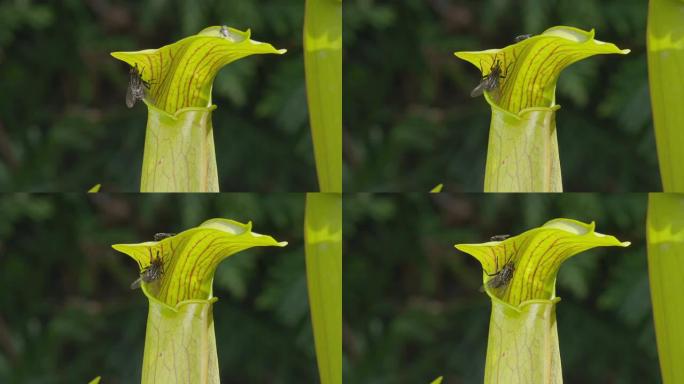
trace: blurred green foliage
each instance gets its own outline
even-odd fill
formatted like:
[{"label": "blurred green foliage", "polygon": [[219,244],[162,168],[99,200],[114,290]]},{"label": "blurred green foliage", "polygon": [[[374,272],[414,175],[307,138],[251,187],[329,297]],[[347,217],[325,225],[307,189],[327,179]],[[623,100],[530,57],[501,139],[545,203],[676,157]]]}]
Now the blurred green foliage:
[{"label": "blurred green foliage", "polygon": [[568,25],[588,30],[595,27],[599,40],[612,42],[633,52],[625,56],[597,56],[571,66],[561,74],[557,89],[557,103],[563,107],[556,116],[564,191],[661,191],[651,119],[645,48],[647,2],[640,0],[521,0],[406,0],[402,1],[356,0],[346,2],[344,8],[344,127],[345,189],[353,191],[428,191],[438,183],[445,183],[445,191],[482,192],[491,109],[482,98],[469,98],[469,92],[479,83],[479,70],[452,55],[454,51],[486,49],[507,46],[518,35],[529,33],[539,34],[552,25]]},{"label": "blurred green foliage", "polygon": [[307,116],[302,49],[303,2],[298,0],[241,0],[221,1],[143,0],[139,1],[75,0],[45,2],[28,0],[0,2],[0,174],[0,191],[85,191],[97,183],[103,183],[103,191],[138,191],[139,187],[147,109],[141,104],[130,110],[125,107],[124,98],[128,80],[128,68],[108,55],[113,51],[157,48],[198,32],[206,26],[226,24],[242,30],[251,28],[253,38],[289,50],[284,56],[254,56],[231,64],[220,72],[214,83],[213,102],[219,106],[213,115],[220,185],[222,191],[308,191],[317,189],[315,170]]},{"label": "blurred green foliage", "polygon": [[128,286],[138,275],[138,267],[132,259],[111,249],[113,243],[148,241],[157,232],[178,232],[215,217],[231,218],[243,222],[253,220],[255,231],[290,243],[286,248],[255,248],[234,255],[220,265],[215,275],[214,294],[220,300],[213,306],[221,383],[315,383],[318,377],[308,306],[303,243],[304,194],[146,195],[70,194],[59,196],[17,194],[0,197],[0,377],[0,383],[84,383],[100,374],[104,383],[134,383],[140,380],[148,302],[140,290],[131,291]]},{"label": "blurred green foliage", "polygon": [[597,231],[633,243],[628,249],[597,248],[575,256],[563,264],[558,275],[557,294],[563,300],[556,307],[564,383],[659,383],[660,379],[650,304],[645,246],[645,224],[646,196],[642,194],[624,194],[611,196],[596,194],[528,195],[455,195],[439,194],[374,195],[362,194],[344,197],[344,289],[343,302],[345,382],[355,384],[426,383],[443,374],[445,383],[477,383],[483,380],[491,301],[478,289],[482,284],[482,269],[475,259],[454,249],[453,244],[483,242],[498,234],[517,234],[558,217],[597,222]]}]

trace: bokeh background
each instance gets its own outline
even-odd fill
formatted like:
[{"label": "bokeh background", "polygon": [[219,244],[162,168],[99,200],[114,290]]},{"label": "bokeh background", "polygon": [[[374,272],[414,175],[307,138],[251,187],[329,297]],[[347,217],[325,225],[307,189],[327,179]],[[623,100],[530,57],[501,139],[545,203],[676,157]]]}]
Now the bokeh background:
[{"label": "bokeh background", "polygon": [[253,39],[289,49],[286,55],[258,55],[245,58],[222,68],[214,83],[213,101],[218,107],[213,116],[220,186],[222,191],[317,191],[313,151],[308,125],[302,49],[303,1],[295,0],[207,0],[203,1],[165,0],[113,1],[109,0],[63,1],[0,1],[0,168],[0,191],[85,191],[100,182],[104,191],[139,191],[147,111],[142,103],[128,110],[124,101],[128,78],[127,65],[109,56],[110,52],[162,47],[211,25],[227,25],[243,30],[251,28]]},{"label": "bokeh background", "polygon": [[220,264],[214,278],[214,295],[220,299],[213,307],[221,380],[225,384],[261,383],[266,384],[318,382],[318,375],[308,306],[303,241],[304,194],[156,195],[35,195],[17,194],[0,196],[0,383],[50,384],[55,383],[86,383],[99,374],[107,384],[140,382],[148,304],[143,292],[130,290],[129,284],[138,277],[138,266],[131,258],[112,249],[110,244],[149,241],[156,232],[178,232],[198,225],[206,219],[219,217],[254,223],[254,231],[290,242],[286,248],[255,248],[235,254]]},{"label": "bokeh background", "polygon": [[455,51],[480,50],[507,46],[516,35],[531,33],[538,34],[554,25],[570,25],[587,30],[596,28],[597,38],[632,50],[631,54],[595,56],[572,65],[562,72],[557,88],[556,101],[563,108],[556,114],[564,191],[661,191],[650,109],[645,44],[647,2],[642,0],[453,0],[407,0],[399,1],[355,0],[344,3],[344,132],[345,191],[428,191],[439,183],[445,183],[445,191],[482,192],[490,116],[490,110],[483,98],[470,98],[469,93],[480,82],[479,70],[454,56]]},{"label": "bokeh background", "polygon": [[597,194],[530,195],[453,195],[439,194],[374,195],[364,194],[344,197],[344,258],[343,335],[345,363],[345,384],[403,384],[428,383],[443,374],[445,384],[478,383],[483,380],[491,301],[479,289],[482,284],[482,270],[475,258],[455,250],[453,244],[483,242],[498,234],[518,234],[559,216],[587,222],[596,221],[598,232],[614,235],[620,240],[633,242],[628,248],[598,248],[576,255],[563,264],[558,275],[557,294],[562,299],[556,309],[564,382],[569,384],[658,383],[660,378],[648,283],[645,237],[646,194],[601,195]]}]

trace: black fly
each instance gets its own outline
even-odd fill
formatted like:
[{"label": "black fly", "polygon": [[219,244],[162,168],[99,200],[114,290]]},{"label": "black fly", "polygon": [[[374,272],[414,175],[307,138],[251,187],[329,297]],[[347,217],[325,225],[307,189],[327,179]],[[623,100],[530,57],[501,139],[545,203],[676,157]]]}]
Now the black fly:
[{"label": "black fly", "polygon": [[482,77],[482,78],[478,86],[473,89],[470,94],[471,97],[477,97],[482,95],[484,91],[491,91],[498,88],[500,80],[506,77],[502,72],[499,59],[495,59],[495,60],[490,69],[490,73]]},{"label": "black fly", "polygon": [[493,274],[487,274],[488,276],[492,276],[494,277],[487,282],[487,286],[490,288],[505,288],[510,282],[513,276],[515,269],[513,261],[509,261],[502,269],[498,271]]},{"label": "black fly", "polygon": [[533,36],[535,34],[524,34],[522,35],[517,36],[514,38],[514,42],[517,43],[521,41],[525,40]]},{"label": "black fly", "polygon": [[131,289],[135,289],[139,288],[142,282],[149,283],[154,281],[160,278],[164,273],[163,260],[159,255],[159,251],[157,251],[156,257],[152,257],[150,261],[150,265],[144,268],[141,273],[139,278],[134,281],[130,286]]},{"label": "black fly", "polygon": [[161,241],[161,240],[177,235],[174,233],[156,233],[153,238],[154,238],[154,241]]},{"label": "black fly", "polygon": [[503,241],[511,236],[507,234],[502,234],[500,235],[495,235],[490,237],[490,241]]},{"label": "black fly", "polygon": [[138,100],[142,100],[145,96],[145,89],[150,90],[150,83],[142,79],[142,69],[139,73],[137,64],[129,70],[129,82],[126,94],[126,104],[128,108],[132,108]]}]

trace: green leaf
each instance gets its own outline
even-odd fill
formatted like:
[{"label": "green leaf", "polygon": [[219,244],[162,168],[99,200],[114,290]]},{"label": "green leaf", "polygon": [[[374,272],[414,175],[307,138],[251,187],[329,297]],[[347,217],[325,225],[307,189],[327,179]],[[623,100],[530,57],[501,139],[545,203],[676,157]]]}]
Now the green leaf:
[{"label": "green leaf", "polygon": [[160,48],[131,52],[112,52],[112,56],[138,69],[143,80],[150,84],[143,101],[148,107],[148,117],[141,183],[141,192],[219,192],[218,179],[211,113],[216,107],[212,102],[213,81],[220,69],[231,62],[253,54],[284,54],[286,50],[278,50],[269,44],[251,40],[249,30],[243,32],[232,28],[224,29],[224,35],[220,26],[207,27],[197,34]]},{"label": "green leaf", "polygon": [[151,241],[134,244],[114,244],[113,248],[132,257],[139,264],[141,272],[150,266],[153,258],[161,258],[164,273],[156,280],[149,282],[142,281],[141,287],[149,302],[149,307],[142,375],[142,383],[177,382],[181,376],[184,382],[199,383],[219,383],[218,362],[216,347],[212,306],[217,300],[212,293],[212,283],[216,268],[221,261],[242,250],[257,246],[286,246],[287,242],[278,242],[271,237],[252,232],[250,223],[246,224],[224,219],[211,219],[196,227],[160,241]]},{"label": "green leaf", "polygon": [[441,377],[439,377],[432,382],[430,383],[433,384],[441,384],[443,380],[443,377],[439,376]]},{"label": "green leaf", "polygon": [[304,37],[304,53],[307,93],[310,119],[320,191],[342,193],[342,8],[341,1],[329,0],[307,0],[305,8]]},{"label": "green leaf", "polygon": [[658,158],[664,192],[684,192],[684,153],[681,149],[684,145],[684,136],[680,134],[684,123],[684,110],[681,105],[684,98],[684,32],[684,23],[682,19],[682,1],[668,0],[650,0],[649,5],[647,31],[648,65],[651,103],[653,116]]},{"label": "green leaf", "polygon": [[101,377],[99,376],[95,378],[88,383],[90,384],[99,384],[101,379]]},{"label": "green leaf", "polygon": [[684,382],[684,371],[681,367],[684,356],[684,303],[684,278],[684,210],[684,196],[676,194],[660,194],[650,193],[649,197],[647,223],[647,234],[649,277],[656,337],[662,378],[664,383],[675,383]]},{"label": "green leaf", "polygon": [[430,193],[438,193],[442,192],[443,186],[444,185],[440,183],[431,190]]},{"label": "green leaf", "polygon": [[491,91],[484,91],[485,98],[492,108],[492,115],[485,176],[484,192],[562,192],[562,186],[555,120],[555,113],[561,107],[555,104],[556,83],[563,69],[575,62],[597,54],[627,54],[630,50],[620,50],[613,44],[595,40],[593,30],[587,32],[573,27],[557,26],[548,29],[541,34],[503,48],[472,52],[455,52],[456,56],[480,68],[483,77],[488,76],[497,63],[502,73],[499,86]]},{"label": "green leaf", "polygon": [[308,193],[306,199],[305,230],[305,241],[307,276],[307,281],[319,372],[322,384],[342,384],[342,198],[340,194],[320,193]]}]

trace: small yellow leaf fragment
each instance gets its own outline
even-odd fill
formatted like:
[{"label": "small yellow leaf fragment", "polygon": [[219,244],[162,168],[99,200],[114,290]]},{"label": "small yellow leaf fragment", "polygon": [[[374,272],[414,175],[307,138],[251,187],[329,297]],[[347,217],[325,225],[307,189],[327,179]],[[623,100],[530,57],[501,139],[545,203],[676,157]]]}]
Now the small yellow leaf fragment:
[{"label": "small yellow leaf fragment", "polygon": [[438,193],[442,192],[443,186],[443,185],[444,184],[440,183],[431,190],[430,193]]},{"label": "small yellow leaf fragment", "polygon": [[88,190],[88,193],[98,193],[100,191],[101,185],[102,184],[97,184],[92,187],[92,188]]},{"label": "small yellow leaf fragment", "polygon": [[90,381],[89,384],[99,384],[101,379],[100,375],[99,377],[98,375],[97,377]]},{"label": "small yellow leaf fragment", "polygon": [[433,384],[441,384],[443,380],[443,377],[441,376],[439,377],[432,382],[430,383]]}]

